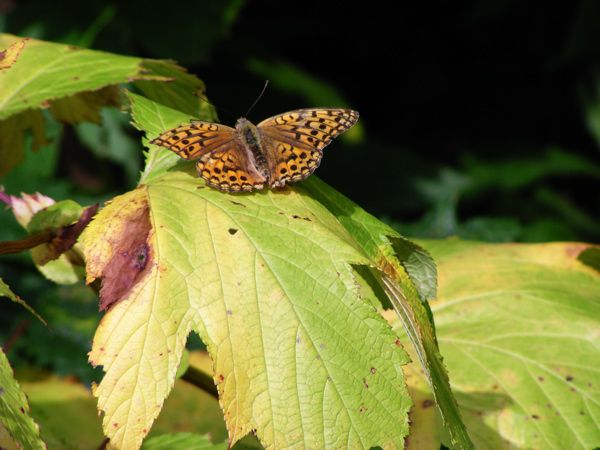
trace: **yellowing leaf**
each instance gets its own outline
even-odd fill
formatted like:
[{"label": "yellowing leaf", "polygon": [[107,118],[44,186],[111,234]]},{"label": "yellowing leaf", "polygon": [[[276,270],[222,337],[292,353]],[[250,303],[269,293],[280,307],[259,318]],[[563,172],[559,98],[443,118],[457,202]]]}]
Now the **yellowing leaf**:
[{"label": "yellowing leaf", "polygon": [[0,51],[0,70],[4,70],[10,68],[15,62],[19,56],[20,52],[24,47],[28,39],[23,39],[15,42],[10,45],[6,48]]},{"label": "yellowing leaf", "polygon": [[337,221],[318,203],[292,190],[245,196],[231,196],[201,187],[194,172],[171,171],[147,185],[113,200],[90,225],[82,241],[92,277],[102,273],[115,255],[110,243],[120,241],[125,221],[147,204],[152,228],[146,240],[152,256],[148,259],[149,270],[120,302],[113,305],[98,328],[89,360],[105,367],[106,375],[95,391],[104,414],[104,428],[115,448],[137,448],[162,406],[162,402],[170,390],[188,332],[196,330],[207,345],[214,362],[214,375],[232,444],[254,429],[265,446],[278,448],[302,445],[313,448],[346,446],[356,448],[375,446],[396,447],[402,444],[407,428],[406,415],[410,402],[403,383],[401,365],[407,360],[394,334],[373,308],[358,297],[350,262],[369,264]]},{"label": "yellowing leaf", "polygon": [[[147,176],[145,185],[112,201],[89,226],[82,240],[91,278],[105,273],[117,253],[114,249],[131,236],[124,222],[139,221],[139,211],[146,211],[151,227],[144,240],[148,247],[147,270],[109,310],[99,326],[89,360],[104,367],[106,375],[95,391],[104,415],[104,429],[116,448],[138,448],[171,388],[187,334],[194,329],[208,346],[231,445],[253,429],[266,447],[279,448],[301,445],[312,448],[333,447],[363,448],[378,445],[391,449],[402,445],[407,429],[407,412],[410,405],[400,367],[407,360],[396,336],[367,300],[357,296],[359,290],[351,264],[371,264],[337,220],[321,204],[293,189],[233,197],[205,187],[190,165],[173,171],[165,163]],[[141,97],[131,95],[136,122],[154,134],[183,120],[175,112]],[[123,267],[135,266],[135,254],[128,263],[120,262]]]}]

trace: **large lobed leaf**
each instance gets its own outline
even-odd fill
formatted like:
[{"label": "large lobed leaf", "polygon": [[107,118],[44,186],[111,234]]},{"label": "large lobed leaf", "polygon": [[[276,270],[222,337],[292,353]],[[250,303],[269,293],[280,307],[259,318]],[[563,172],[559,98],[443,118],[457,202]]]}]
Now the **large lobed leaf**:
[{"label": "large lobed leaf", "polygon": [[469,431],[478,449],[542,448],[547,449],[590,449],[600,445],[600,390],[597,383],[600,378],[600,274],[594,267],[583,264],[577,256],[596,249],[585,244],[561,243],[528,245],[508,244],[499,245],[450,240],[423,242],[424,246],[435,256],[439,269],[439,295],[432,308],[436,321],[439,343],[452,376],[452,382]]},{"label": "large lobed leaf", "polygon": [[[105,315],[95,337],[89,360],[104,367],[105,377],[95,392],[104,415],[104,429],[115,448],[138,448],[174,382],[175,374],[189,331],[198,331],[213,358],[214,377],[232,444],[253,430],[267,448],[309,447],[400,448],[408,431],[407,413],[411,403],[404,384],[401,366],[408,360],[396,336],[366,298],[358,297],[357,275],[350,264],[367,265],[371,263],[346,230],[324,206],[295,188],[247,195],[230,195],[206,188],[188,163],[173,167],[166,158],[145,176],[145,185],[113,200],[88,227],[82,240],[90,279],[104,277],[102,289],[116,302]],[[134,120],[151,138],[165,129],[187,121],[189,117],[143,98],[131,94]],[[132,229],[147,234],[131,245]],[[374,297],[372,291],[361,289],[363,295]],[[121,259],[123,254],[130,255],[129,265]],[[168,152],[154,147],[149,152]],[[119,271],[111,265],[118,260]]]}]

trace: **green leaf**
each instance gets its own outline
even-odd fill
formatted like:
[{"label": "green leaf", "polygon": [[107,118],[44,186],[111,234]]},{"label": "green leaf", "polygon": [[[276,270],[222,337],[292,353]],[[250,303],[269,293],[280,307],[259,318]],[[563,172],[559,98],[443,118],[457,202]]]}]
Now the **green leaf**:
[{"label": "green leaf", "polygon": [[183,68],[171,62],[165,61],[146,61],[145,65],[155,73],[169,79],[169,83],[159,83],[141,80],[135,82],[135,86],[140,89],[145,96],[156,102],[187,114],[193,116],[208,120],[215,117],[214,107],[210,104],[206,98],[204,83],[194,75],[190,74]]},{"label": "green leaf", "polygon": [[[90,355],[91,363],[104,366],[106,375],[95,391],[104,419],[104,430],[116,447],[137,448],[162,406],[162,402],[171,389],[187,335],[192,329],[202,337],[214,362],[214,374],[232,445],[253,429],[264,445],[278,448],[302,445],[309,447],[401,447],[408,430],[407,414],[410,404],[400,366],[408,361],[396,336],[368,300],[359,297],[352,264],[372,264],[337,220],[320,204],[297,189],[261,192],[251,195],[228,195],[206,187],[190,163],[169,169],[165,165],[147,175],[144,186],[116,198],[98,214],[82,238],[89,280],[103,276],[102,302],[114,302],[98,328]],[[131,94],[135,121],[151,137],[180,122],[173,110]]]},{"label": "green leaf", "polygon": [[[33,194],[22,194],[21,197],[8,196],[10,206],[18,222],[32,234],[48,229],[55,229],[76,221],[82,213],[83,208],[72,200],[67,200],[56,203],[53,199],[38,193]],[[71,250],[67,253],[63,253],[57,258],[52,249],[48,249],[48,243],[34,247],[31,251],[35,265],[45,277],[59,284],[74,284],[83,278],[83,263],[76,249]]]},{"label": "green leaf", "polygon": [[438,299],[430,304],[436,320],[439,343],[452,376],[452,382],[468,429],[478,449],[536,448],[559,449],[591,449],[600,442],[600,391],[597,386],[600,369],[600,350],[598,346],[600,274],[577,259],[590,246],[577,243],[565,243],[530,245],[506,244],[486,244],[456,240],[422,242],[438,262],[439,280]]},{"label": "green leaf", "polygon": [[27,231],[31,234],[40,232],[49,229],[56,229],[70,224],[76,221],[80,216],[83,210],[82,206],[72,200],[63,200],[50,205],[36,213],[33,216],[27,225]]},{"label": "green leaf", "polygon": [[[44,443],[40,438],[38,426],[29,415],[29,408],[26,397],[14,377],[12,370],[4,353],[0,349],[0,425],[7,431],[11,438],[23,448],[30,449],[47,449]],[[0,289],[3,289],[3,284],[2,282]]]},{"label": "green leaf", "polygon": [[23,153],[25,146],[25,132],[31,132],[33,139],[31,146],[33,151],[37,151],[43,146],[47,144],[46,136],[44,128],[44,119],[41,111],[35,110],[27,110],[0,121],[0,176],[4,175],[20,162],[23,158]]},{"label": "green leaf", "polygon": [[24,46],[18,59],[10,68],[2,72],[0,88],[0,120],[29,109],[45,107],[52,100],[70,96],[83,91],[94,91],[109,85],[115,85],[134,79],[147,78],[163,80],[164,78],[146,73],[147,69],[143,65],[144,60],[136,57],[124,56],[67,45],[22,38],[7,34],[0,34],[0,47],[5,47],[18,42],[24,42]]},{"label": "green leaf", "polygon": [[198,450],[227,450],[229,445],[225,442],[218,444],[213,444],[210,440],[209,436],[189,433],[175,433],[177,434],[163,435],[151,438],[146,441],[142,447],[143,450],[187,450],[191,449]]},{"label": "green leaf", "polygon": [[415,258],[414,254],[403,249],[401,254],[397,253],[392,242],[406,242],[393,229],[369,214],[340,194],[334,191],[314,176],[303,183],[303,187],[331,211],[383,274],[381,277],[383,286],[396,312],[402,321],[404,328],[414,347],[419,360],[433,390],[438,407],[445,425],[450,433],[452,444],[458,448],[472,448],[472,444],[461,418],[436,341],[434,325],[426,303],[422,301],[418,291],[411,280],[417,272],[423,279],[427,279],[427,273],[431,274],[431,260],[419,270],[411,269],[413,276],[404,267],[407,261],[402,259],[408,256]]},{"label": "green leaf", "polygon": [[[169,128],[168,124],[175,124],[170,126],[173,127],[190,121],[190,116],[177,110],[169,108],[132,93],[127,93],[130,100],[132,114],[134,118],[141,117],[144,122],[144,128],[138,125],[138,121],[134,122],[134,126],[142,131],[146,131],[155,136]],[[154,178],[163,175],[177,164],[183,161],[174,153],[156,145],[149,144],[149,139],[144,136],[143,141],[148,150],[145,155],[146,162],[144,170],[141,176],[140,184],[148,183]],[[205,119],[210,119],[210,117],[205,117]]]},{"label": "green leaf", "polygon": [[86,121],[99,122],[101,106],[114,106],[119,104],[119,93],[116,85],[135,80],[148,79],[164,81],[168,78],[152,73],[144,64],[147,60],[85,49],[69,45],[46,42],[0,33],[0,49],[19,47],[18,57],[4,70],[0,70],[0,162],[0,175],[5,174],[23,159],[23,132],[32,129],[34,134],[34,150],[45,142],[43,120],[39,108],[49,108],[58,119],[71,123]]},{"label": "green leaf", "polygon": [[397,236],[391,236],[389,238],[396,255],[401,262],[417,290],[422,301],[425,302],[436,297],[437,281],[437,276],[435,262],[429,253],[421,247],[405,238]]},{"label": "green leaf", "polygon": [[21,305],[29,311],[45,325],[46,325],[46,321],[28,304],[13,292],[7,284],[0,278],[0,297],[4,297],[8,298],[12,301]]}]

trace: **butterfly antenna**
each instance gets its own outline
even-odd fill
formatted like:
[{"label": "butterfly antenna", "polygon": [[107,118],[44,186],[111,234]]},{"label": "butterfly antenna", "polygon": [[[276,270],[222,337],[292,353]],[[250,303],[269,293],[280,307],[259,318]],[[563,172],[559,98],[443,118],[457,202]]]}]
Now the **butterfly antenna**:
[{"label": "butterfly antenna", "polygon": [[265,92],[267,87],[269,83],[269,80],[266,80],[263,88],[261,92],[256,99],[252,104],[246,113],[244,117],[247,117],[248,115],[261,98]]},{"label": "butterfly antenna", "polygon": [[232,111],[220,106],[218,106],[211,102],[205,97],[198,95],[198,98],[212,107],[216,110],[221,112],[228,113],[226,114],[233,116],[231,117],[237,118],[237,114]]}]

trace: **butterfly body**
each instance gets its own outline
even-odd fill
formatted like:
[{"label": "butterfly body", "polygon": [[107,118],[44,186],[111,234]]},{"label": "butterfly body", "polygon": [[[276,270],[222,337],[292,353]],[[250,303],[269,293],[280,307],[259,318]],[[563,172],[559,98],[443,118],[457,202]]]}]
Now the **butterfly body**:
[{"label": "butterfly body", "polygon": [[269,177],[269,170],[267,158],[263,149],[261,146],[261,138],[260,133],[257,127],[245,118],[239,118],[235,127],[244,147],[249,154],[249,157],[254,166],[261,175],[268,181]]},{"label": "butterfly body", "polygon": [[355,124],[358,119],[358,112],[347,109],[326,108],[296,110],[269,118],[256,125],[245,118],[238,119],[235,128],[208,122],[194,121],[165,132],[150,142],[168,148],[184,159],[197,160],[196,167],[200,176],[205,179],[208,185],[225,192],[246,192],[262,189],[266,186],[273,188],[283,187],[288,183],[302,180],[310,176],[319,165],[322,157],[322,150],[337,136]]}]

